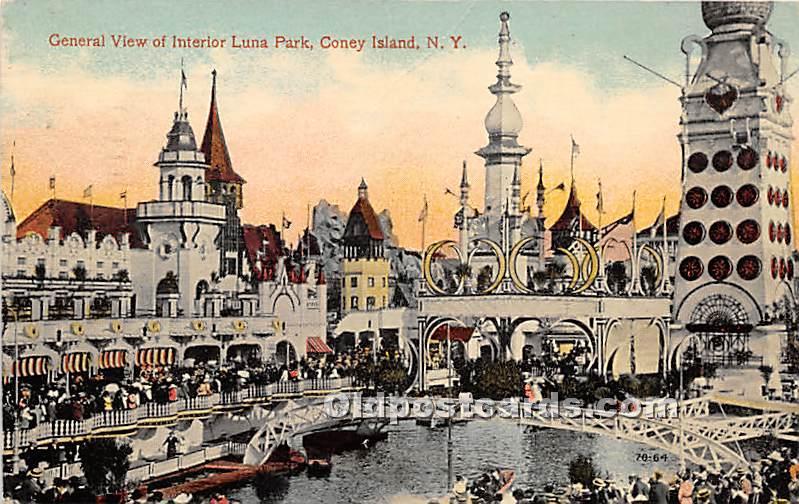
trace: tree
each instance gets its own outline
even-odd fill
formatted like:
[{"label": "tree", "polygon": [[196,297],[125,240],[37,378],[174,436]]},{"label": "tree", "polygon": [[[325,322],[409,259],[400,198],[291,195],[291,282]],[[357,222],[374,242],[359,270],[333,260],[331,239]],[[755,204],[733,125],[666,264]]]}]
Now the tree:
[{"label": "tree", "polygon": [[620,261],[615,261],[610,263],[607,269],[607,281],[609,289],[615,294],[619,294],[623,293],[629,280],[626,271],[626,266],[624,262]]},{"label": "tree", "polygon": [[113,274],[113,279],[119,282],[129,282],[130,280],[129,273],[127,269],[122,269]]},{"label": "tree", "polygon": [[86,268],[81,264],[77,264],[72,270],[73,274],[78,281],[85,281],[87,277],[87,273]]},{"label": "tree", "polygon": [[[462,369],[461,376],[466,378],[466,383],[462,383],[462,388],[466,391],[472,392],[477,398],[488,398],[496,400],[521,396],[523,385],[523,378],[521,370],[515,360],[485,362],[481,360],[474,368],[468,369],[465,365]],[[465,390],[466,386],[470,386],[470,390]]]},{"label": "tree", "polygon": [[96,495],[103,495],[117,493],[124,489],[126,477],[130,464],[129,457],[133,451],[130,445],[126,443],[107,438],[91,439],[82,443],[79,449],[82,469],[89,487]]}]

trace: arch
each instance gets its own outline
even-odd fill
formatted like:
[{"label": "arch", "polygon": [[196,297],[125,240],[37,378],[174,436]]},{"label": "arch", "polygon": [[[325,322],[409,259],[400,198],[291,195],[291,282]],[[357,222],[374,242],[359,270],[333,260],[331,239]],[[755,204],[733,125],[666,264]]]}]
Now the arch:
[{"label": "arch", "polygon": [[209,285],[207,281],[203,279],[197,282],[195,289],[195,300],[200,300],[203,295],[209,291]]},{"label": "arch", "polygon": [[738,301],[745,309],[749,319],[749,323],[756,325],[763,320],[763,313],[761,308],[753,296],[741,286],[727,282],[708,282],[695,288],[689,292],[675,308],[673,312],[675,314],[674,319],[680,322],[689,322],[691,313],[705,298],[717,294],[725,294],[732,297]]},{"label": "arch", "polygon": [[[539,318],[522,318],[514,320],[511,326],[510,347],[510,357],[517,361],[524,359],[524,347],[531,347],[539,353],[542,348],[542,343],[544,338],[545,328],[543,323]],[[535,323],[535,330],[531,332],[524,330],[525,326]],[[536,336],[538,336],[538,340],[536,345]]]},{"label": "arch", "polygon": [[208,362],[215,361],[221,364],[222,350],[220,345],[207,342],[188,346],[184,349],[181,363],[184,363],[188,359],[194,359],[194,363],[201,362],[207,363]]},{"label": "arch", "polygon": [[288,340],[284,339],[276,342],[275,353],[275,360],[281,365],[289,365],[293,362],[296,362],[298,358],[296,349],[292,343]]},{"label": "arch", "polygon": [[167,181],[168,184],[167,189],[167,199],[171,201],[174,200],[174,188],[175,176],[173,175],[169,175]]},{"label": "arch", "polygon": [[178,285],[177,278],[172,271],[168,271],[162,279],[158,283],[156,289],[156,295],[169,294],[175,294],[179,293],[179,289]]},{"label": "arch", "polygon": [[193,185],[192,179],[189,175],[185,175],[181,178],[182,194],[182,199],[186,201],[192,201],[192,183]]},{"label": "arch", "polygon": [[[277,296],[274,300],[272,304],[272,313],[275,314],[281,313],[285,313],[286,307],[291,307],[288,311],[292,312],[296,311],[295,303],[293,298],[287,293],[283,292]],[[284,298],[288,300],[288,305],[285,304]],[[277,304],[280,303],[280,306]]]}]

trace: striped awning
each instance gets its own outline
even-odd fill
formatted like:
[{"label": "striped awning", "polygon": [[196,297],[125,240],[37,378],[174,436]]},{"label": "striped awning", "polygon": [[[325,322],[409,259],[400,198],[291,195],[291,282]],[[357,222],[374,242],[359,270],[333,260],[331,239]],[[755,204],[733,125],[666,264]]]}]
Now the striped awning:
[{"label": "striped awning", "polygon": [[315,353],[319,354],[324,353],[333,353],[333,350],[319,337],[308,337],[306,340],[306,353]]},{"label": "striped awning", "polygon": [[15,362],[9,373],[13,376],[18,376],[25,377],[46,375],[50,369],[50,358],[45,356],[30,356],[28,357],[24,357]]},{"label": "striped awning", "polygon": [[92,363],[92,357],[90,353],[86,352],[76,352],[63,355],[61,361],[61,373],[80,373],[89,371]]},{"label": "striped awning", "polygon": [[124,368],[127,363],[127,350],[108,350],[101,353],[99,359],[99,369],[109,369]]},{"label": "striped awning", "polygon": [[170,347],[163,347],[161,348],[151,348],[141,349],[137,351],[135,363],[137,366],[168,365],[174,364],[175,360],[175,349]]}]

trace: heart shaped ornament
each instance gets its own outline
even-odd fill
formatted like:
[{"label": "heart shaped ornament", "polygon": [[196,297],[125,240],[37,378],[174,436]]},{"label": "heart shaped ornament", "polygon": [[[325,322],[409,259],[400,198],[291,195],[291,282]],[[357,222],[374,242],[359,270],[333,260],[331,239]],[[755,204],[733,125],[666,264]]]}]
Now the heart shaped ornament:
[{"label": "heart shaped ornament", "polygon": [[738,90],[729,84],[725,83],[719,83],[708,89],[705,95],[705,100],[708,105],[719,114],[723,114],[733,106],[737,100],[739,95]]}]

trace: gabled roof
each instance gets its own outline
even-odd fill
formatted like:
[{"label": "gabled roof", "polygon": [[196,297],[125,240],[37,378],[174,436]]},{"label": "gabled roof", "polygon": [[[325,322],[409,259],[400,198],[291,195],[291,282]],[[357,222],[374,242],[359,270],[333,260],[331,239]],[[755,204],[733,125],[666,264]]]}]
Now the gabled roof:
[{"label": "gabled roof", "polygon": [[[667,236],[675,236],[679,233],[680,217],[679,213],[666,218],[666,228]],[[658,225],[657,220],[650,226],[639,231],[638,235],[655,236],[662,236],[662,224]]]},{"label": "gabled roof", "polygon": [[384,235],[377,216],[367,197],[359,197],[349,214],[349,216],[343,236],[345,240],[349,238],[357,238],[367,236],[373,240],[384,240]]},{"label": "gabled roof", "polygon": [[135,225],[136,215],[136,208],[127,209],[54,199],[50,199],[34,211],[17,226],[17,237],[21,238],[32,232],[37,233],[47,239],[49,228],[57,226],[61,228],[61,240],[73,233],[77,233],[85,239],[87,231],[93,229],[97,231],[97,241],[101,240],[106,235],[111,235],[118,241],[123,233],[128,233],[131,248],[145,248]]},{"label": "gabled roof", "polygon": [[246,182],[243,178],[234,171],[220,121],[216,99],[216,71],[214,70],[209,114],[200,150],[204,153],[206,162],[211,166],[206,171],[206,181],[219,181],[229,183],[238,183],[242,184]]},{"label": "gabled roof", "polygon": [[586,231],[596,230],[596,228],[585,216],[580,210],[581,203],[577,195],[576,188],[572,182],[570,189],[569,197],[566,205],[561,215],[548,229],[552,231],[566,231],[577,228],[577,218],[580,217],[580,228]]}]

